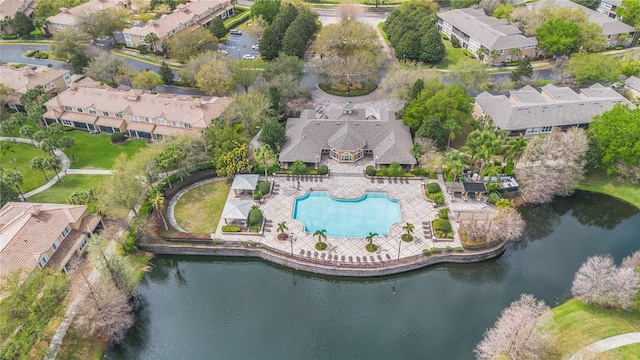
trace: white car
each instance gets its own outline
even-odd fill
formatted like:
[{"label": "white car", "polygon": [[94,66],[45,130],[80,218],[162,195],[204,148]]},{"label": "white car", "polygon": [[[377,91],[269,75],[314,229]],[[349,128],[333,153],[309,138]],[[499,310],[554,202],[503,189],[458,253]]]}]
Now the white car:
[{"label": "white car", "polygon": [[252,49],[254,50],[258,50],[259,48],[259,44],[257,43],[253,45],[252,44]]},{"label": "white car", "polygon": [[257,59],[257,56],[252,54],[246,54],[241,58],[248,60],[253,60]]}]

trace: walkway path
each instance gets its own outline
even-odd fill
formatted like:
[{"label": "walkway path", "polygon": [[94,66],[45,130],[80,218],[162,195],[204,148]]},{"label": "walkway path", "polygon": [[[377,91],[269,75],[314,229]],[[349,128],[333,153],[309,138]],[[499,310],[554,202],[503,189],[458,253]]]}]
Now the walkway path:
[{"label": "walkway path", "polygon": [[[44,191],[50,188],[58,182],[58,178],[62,178],[67,175],[75,174],[90,175],[112,175],[112,170],[90,169],[70,169],[70,159],[60,150],[55,148],[54,153],[60,160],[62,164],[61,170],[57,175],[52,177],[47,183],[35,189],[24,194],[25,198],[28,198]],[[12,142],[15,138],[15,142],[22,143],[34,144],[39,147],[39,142],[30,139],[22,138],[0,137],[0,141]]]},{"label": "walkway path", "polygon": [[593,343],[582,349],[571,357],[569,360],[577,360],[589,358],[592,358],[592,353],[599,353],[611,350],[620,347],[636,343],[640,343],[640,332],[632,332],[634,333],[629,333],[615,336],[604,339]]}]

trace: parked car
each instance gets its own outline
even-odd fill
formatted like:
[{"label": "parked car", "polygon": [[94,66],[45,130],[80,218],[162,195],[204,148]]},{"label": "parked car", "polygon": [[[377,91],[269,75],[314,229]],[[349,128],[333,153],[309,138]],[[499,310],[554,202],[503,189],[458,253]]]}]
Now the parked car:
[{"label": "parked car", "polygon": [[250,54],[246,54],[241,58],[248,60],[253,60],[257,59],[257,55]]},{"label": "parked car", "polygon": [[252,44],[252,49],[254,50],[258,50],[259,48],[259,44],[257,43],[253,45]]},{"label": "parked car", "polygon": [[231,29],[230,32],[231,35],[242,35],[242,31],[234,29]]},{"label": "parked car", "polygon": [[499,62],[501,63],[496,63],[492,66],[497,67],[505,67],[506,65],[506,63],[504,62]]}]

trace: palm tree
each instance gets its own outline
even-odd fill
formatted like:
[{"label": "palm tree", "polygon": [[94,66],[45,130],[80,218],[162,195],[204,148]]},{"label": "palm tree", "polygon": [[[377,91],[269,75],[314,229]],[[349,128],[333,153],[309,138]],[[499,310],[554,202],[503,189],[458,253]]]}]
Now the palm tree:
[{"label": "palm tree", "polygon": [[44,161],[45,163],[45,158],[40,157],[36,157],[31,160],[30,164],[30,168],[33,170],[41,170],[45,178],[45,182],[49,180],[46,174],[45,170]]},{"label": "palm tree", "polygon": [[151,49],[154,53],[156,50],[155,42],[159,40],[158,35],[154,33],[150,33],[146,35],[144,39],[145,43],[149,44],[151,48]]},{"label": "palm tree", "polygon": [[447,167],[447,171],[449,175],[453,175],[455,180],[455,176],[461,175],[465,167],[461,153],[456,151],[452,151],[447,154],[447,159],[445,165]]},{"label": "palm tree", "polygon": [[490,177],[488,182],[490,185],[494,176],[498,179],[502,172],[502,167],[494,164],[486,167],[483,172],[482,175]]},{"label": "palm tree", "polygon": [[493,49],[495,50],[491,50],[489,54],[490,54],[491,61],[495,61],[495,59],[499,57],[501,55],[499,50]]},{"label": "palm tree", "polygon": [[511,49],[511,54],[515,56],[514,57],[512,60],[517,60],[518,56],[522,55],[522,49],[520,48],[513,48],[515,49]]},{"label": "palm tree", "polygon": [[35,148],[36,146],[34,141],[32,137],[34,135],[35,131],[35,130],[32,126],[28,125],[24,125],[20,128],[19,132],[22,137],[31,139],[32,144],[34,147]]},{"label": "palm tree", "polygon": [[8,185],[16,188],[20,194],[23,199],[23,201],[27,201],[20,187],[23,183],[23,178],[22,174],[18,171],[14,169],[9,168],[4,170],[2,174],[2,178]]},{"label": "palm tree", "polygon": [[409,242],[413,240],[412,234],[414,230],[414,225],[408,222],[402,228],[406,233],[402,235],[402,240]]},{"label": "palm tree", "polygon": [[523,154],[526,148],[527,144],[529,140],[525,138],[523,134],[520,134],[518,138],[510,140],[507,144],[506,154],[508,159],[514,161],[514,166]]},{"label": "palm tree", "polygon": [[379,235],[377,233],[369,232],[369,234],[366,238],[367,243],[368,242],[366,246],[367,251],[372,252],[376,251],[377,249],[377,245],[373,244],[373,238]]},{"label": "palm tree", "polygon": [[326,231],[327,230],[323,229],[321,230],[317,230],[313,233],[313,237],[318,237],[318,242],[316,243],[315,248],[319,250],[323,250],[326,248],[326,244],[321,240],[326,240],[327,236],[326,235]]},{"label": "palm tree", "polygon": [[62,182],[59,173],[62,167],[62,163],[60,159],[55,156],[51,156],[45,159],[44,160],[44,167],[45,169],[54,171],[59,182]]},{"label": "palm tree", "polygon": [[268,182],[268,168],[276,164],[277,162],[277,158],[270,146],[270,145],[266,144],[261,147],[255,148],[254,151],[254,155],[256,162],[261,165],[264,169],[265,173],[265,177]]},{"label": "palm tree", "polygon": [[164,225],[166,231],[168,231],[168,226],[162,214],[164,205],[164,197],[162,193],[155,188],[149,195],[149,202],[152,207],[162,221]]},{"label": "palm tree", "polygon": [[485,57],[488,53],[488,49],[486,47],[482,46],[476,51],[476,53],[478,57],[479,61],[483,61]]},{"label": "palm tree", "polygon": [[286,222],[281,222],[277,224],[278,239],[281,240],[286,240],[288,236],[285,232],[288,228]]}]

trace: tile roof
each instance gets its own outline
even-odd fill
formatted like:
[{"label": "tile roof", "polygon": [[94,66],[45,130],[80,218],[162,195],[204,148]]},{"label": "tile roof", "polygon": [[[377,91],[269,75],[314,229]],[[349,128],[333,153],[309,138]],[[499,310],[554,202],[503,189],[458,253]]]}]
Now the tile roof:
[{"label": "tile roof", "polygon": [[22,94],[38,85],[45,85],[69,73],[69,70],[57,69],[51,69],[46,67],[28,66],[17,68],[3,64],[0,68],[0,81],[5,85],[12,89],[17,93]]},{"label": "tile roof", "polygon": [[[10,17],[14,17],[15,13],[19,11],[25,12],[28,16],[35,8],[36,4],[36,0],[0,0],[0,18],[3,19],[7,16]],[[25,10],[30,10],[26,13]]]},{"label": "tile roof", "polygon": [[625,81],[625,85],[636,90],[636,91],[640,91],[640,78],[633,76],[631,76]]},{"label": "tile roof", "polygon": [[[105,111],[117,113],[125,113],[141,117],[164,118],[168,122],[177,121],[189,124],[194,128],[205,128],[215,118],[221,115],[231,102],[232,98],[222,97],[210,97],[194,98],[190,96],[166,94],[152,94],[143,92],[139,90],[117,90],[107,86],[95,87],[95,82],[89,81],[88,86],[84,86],[84,81],[74,85],[54,98],[45,103],[46,108],[68,106],[75,108],[93,108],[99,111]],[[132,121],[128,123],[128,129],[137,123]],[[64,112],[64,116],[73,112]],[[84,114],[74,113],[79,116]]]},{"label": "tile roof", "polygon": [[[132,2],[128,0],[90,0],[87,2],[71,8],[60,8],[61,12],[58,14],[47,18],[48,22],[55,24],[67,25],[72,26],[76,24],[76,17],[82,16],[82,15],[105,10],[109,8],[123,8],[128,7]],[[135,4],[132,8],[136,8]]]},{"label": "tile roof", "polygon": [[165,36],[169,36],[169,32],[177,28],[182,23],[183,29],[191,25],[188,21],[192,20],[200,22],[200,17],[209,9],[213,10],[211,14],[207,15],[207,19],[212,18],[217,15],[230,8],[229,0],[200,0],[178,5],[174,11],[168,14],[162,15],[159,19],[153,20],[142,26],[136,26],[129,28],[123,30],[123,33],[139,36],[145,36],[150,33],[155,33],[161,38]]},{"label": "tile roof", "polygon": [[86,234],[76,230],[71,230],[67,236],[62,241],[54,253],[50,258],[46,264],[45,267],[56,271],[68,263],[68,262],[74,254],[77,247],[83,239],[87,236]]},{"label": "tile roof", "polygon": [[589,22],[596,23],[603,27],[603,35],[610,35],[635,32],[633,27],[613,18],[568,0],[545,0],[529,4],[527,5],[536,7],[550,4],[555,8],[562,7],[568,7],[572,9],[581,9],[587,17]]},{"label": "tile roof", "polygon": [[504,49],[519,48],[527,46],[537,46],[538,43],[536,37],[528,37],[524,36],[517,26],[508,24],[507,20],[494,18],[486,15],[480,10],[467,8],[463,9],[455,9],[438,13],[437,17],[451,24],[471,37],[479,41],[482,45],[491,50],[496,49]]},{"label": "tile roof", "polygon": [[87,207],[83,205],[68,205],[37,203],[28,203],[8,202],[0,211],[0,275],[6,275],[20,268],[30,271],[36,267],[41,255],[52,247],[55,240],[59,238],[66,227],[79,221],[85,213]]},{"label": "tile roof", "polygon": [[[576,125],[590,122],[594,116],[609,110],[617,103],[627,104],[633,108],[636,107],[615,91],[599,84],[580,90],[579,95],[568,88],[559,88],[549,84],[542,88],[541,92],[550,97],[541,102],[539,97],[533,95],[538,92],[530,86],[510,93],[516,93],[516,98],[509,98],[504,95],[493,95],[484,91],[475,98],[476,102],[486,114],[490,116],[496,125],[503,130],[520,130],[528,128],[550,126]],[[518,99],[535,99],[531,102],[518,101]],[[532,94],[523,96],[527,91]]]},{"label": "tile roof", "polygon": [[350,150],[355,151],[363,146],[373,151],[373,155],[378,157],[380,163],[386,164],[396,161],[402,164],[415,164],[416,160],[410,153],[412,139],[408,127],[400,120],[396,120],[393,111],[382,115],[382,120],[367,119],[366,109],[357,109],[351,114],[344,114],[341,109],[331,108],[325,114],[327,118],[316,119],[316,112],[312,110],[305,110],[301,113],[300,118],[290,118],[287,122],[286,138],[279,159],[285,162],[291,162],[298,160],[305,162],[315,162],[322,149],[329,149],[332,144],[344,148],[340,150]]}]

